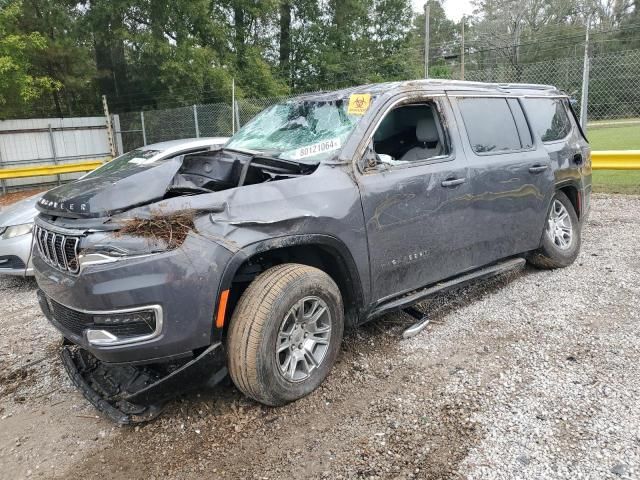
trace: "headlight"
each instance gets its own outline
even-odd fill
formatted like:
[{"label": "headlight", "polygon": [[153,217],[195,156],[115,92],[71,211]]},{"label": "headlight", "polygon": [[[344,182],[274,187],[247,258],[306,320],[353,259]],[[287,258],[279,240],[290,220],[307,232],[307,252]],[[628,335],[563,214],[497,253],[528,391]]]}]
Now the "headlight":
[{"label": "headlight", "polygon": [[17,225],[13,226],[9,226],[4,230],[0,236],[0,239],[4,240],[32,233],[33,223],[28,223],[26,224]]},{"label": "headlight", "polygon": [[112,232],[95,232],[83,239],[80,248],[78,259],[81,268],[91,265],[110,263],[118,261],[162,252],[166,250],[165,246],[156,242],[152,242],[144,238],[125,236],[117,236]]}]

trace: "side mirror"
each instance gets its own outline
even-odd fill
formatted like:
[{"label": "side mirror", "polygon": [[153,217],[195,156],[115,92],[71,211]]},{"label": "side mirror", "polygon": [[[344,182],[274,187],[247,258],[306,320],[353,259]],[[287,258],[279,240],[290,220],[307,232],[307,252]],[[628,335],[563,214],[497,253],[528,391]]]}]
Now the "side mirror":
[{"label": "side mirror", "polygon": [[380,164],[380,160],[378,155],[375,151],[373,147],[373,143],[371,141],[368,145],[362,158],[361,166],[363,170],[372,169],[376,168]]}]

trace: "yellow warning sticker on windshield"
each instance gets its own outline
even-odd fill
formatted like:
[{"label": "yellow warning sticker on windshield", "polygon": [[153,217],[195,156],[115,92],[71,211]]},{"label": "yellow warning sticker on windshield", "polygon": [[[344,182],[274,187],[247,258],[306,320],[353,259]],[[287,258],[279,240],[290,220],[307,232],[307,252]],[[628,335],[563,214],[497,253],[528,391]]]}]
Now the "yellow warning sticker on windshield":
[{"label": "yellow warning sticker on windshield", "polygon": [[349,99],[348,114],[363,116],[369,108],[371,103],[371,94],[352,94]]}]

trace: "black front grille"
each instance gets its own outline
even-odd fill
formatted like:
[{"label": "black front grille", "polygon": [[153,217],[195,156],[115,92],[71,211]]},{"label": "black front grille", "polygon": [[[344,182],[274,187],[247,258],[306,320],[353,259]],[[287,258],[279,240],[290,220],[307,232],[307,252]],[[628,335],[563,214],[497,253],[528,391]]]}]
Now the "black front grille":
[{"label": "black front grille", "polygon": [[[103,314],[90,314],[78,311],[65,306],[45,296],[43,292],[39,291],[38,294],[41,306],[45,315],[57,323],[66,330],[79,337],[82,337],[85,330],[90,328],[108,331],[110,333],[121,339],[150,335],[155,331],[155,318],[151,321],[139,321],[123,324],[105,324],[103,318],[113,318],[115,315]],[[96,319],[100,320],[96,323]]]},{"label": "black front grille", "polygon": [[34,236],[38,251],[45,262],[58,269],[72,273],[79,273],[78,253],[79,237],[60,234],[46,229],[36,224],[34,231]]}]

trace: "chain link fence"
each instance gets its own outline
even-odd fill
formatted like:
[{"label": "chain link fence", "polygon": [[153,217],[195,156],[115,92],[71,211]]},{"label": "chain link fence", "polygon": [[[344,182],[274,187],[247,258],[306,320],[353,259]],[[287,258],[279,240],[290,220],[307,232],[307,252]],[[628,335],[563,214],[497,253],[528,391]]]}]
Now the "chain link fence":
[{"label": "chain link fence", "polygon": [[[230,136],[263,109],[288,97],[272,98],[236,98],[234,113],[231,103],[216,103],[150,111],[121,113],[116,117],[115,132],[118,138],[119,154],[140,146],[167,140],[196,137]],[[590,60],[588,120],[594,125],[618,127],[623,125],[638,124],[640,133],[640,49],[592,56]],[[472,62],[465,66],[465,80],[504,83],[533,83],[555,85],[579,101],[582,88],[583,56],[574,57],[519,65],[503,64],[475,70]],[[459,78],[459,65],[450,65],[450,78]]]},{"label": "chain link fence", "polygon": [[[590,58],[589,92],[588,115],[589,120],[605,120],[640,117],[640,50],[632,50],[594,56]],[[559,88],[579,100],[582,87],[583,57],[573,57],[549,61],[516,65],[506,64],[493,67],[474,70],[467,67],[465,76],[467,80],[486,82],[515,82],[550,84]]]},{"label": "chain link fence", "polygon": [[262,110],[290,97],[268,98],[236,99],[234,113],[231,103],[215,103],[168,109],[137,112],[128,112],[117,115],[115,133],[118,139],[120,154],[138,147],[164,141],[185,138],[230,136]]}]

